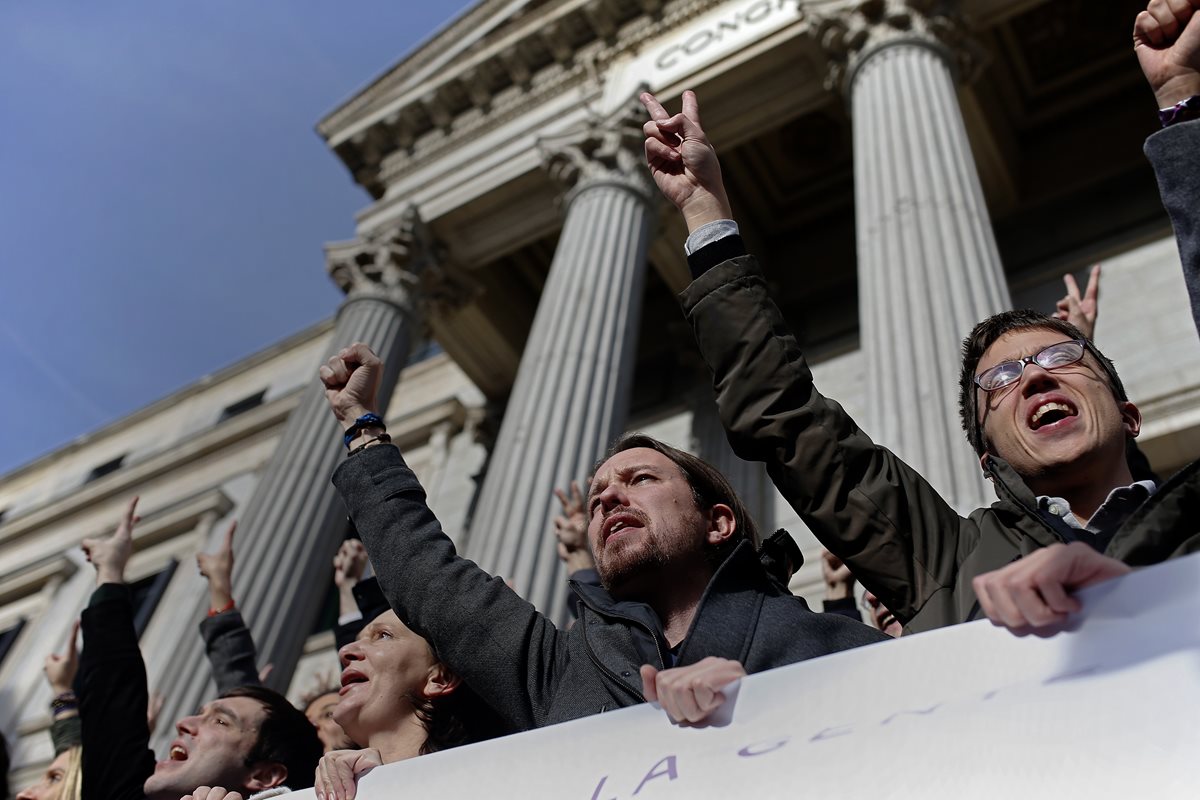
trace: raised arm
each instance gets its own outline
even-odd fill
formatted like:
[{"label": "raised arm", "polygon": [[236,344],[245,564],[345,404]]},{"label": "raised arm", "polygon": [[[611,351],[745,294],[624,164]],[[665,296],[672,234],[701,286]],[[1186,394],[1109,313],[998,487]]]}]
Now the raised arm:
[{"label": "raised arm", "polygon": [[382,425],[363,418],[375,408],[381,363],[365,344],[355,344],[332,358],[319,372],[332,410],[345,429],[351,430],[350,455],[332,478],[366,547],[385,597],[407,625],[429,641],[440,658],[517,730],[531,728],[543,722],[546,703],[553,692],[565,646],[554,625],[497,578],[457,555],[455,548],[428,507],[424,491],[396,447],[381,441]]},{"label": "raised arm", "polygon": [[83,548],[97,572],[97,588],[82,615],[83,648],[80,663],[79,684],[83,750],[83,796],[91,800],[130,800],[143,797],[142,786],[154,770],[155,762],[149,743],[147,720],[148,693],[145,667],[139,650],[130,595],[124,581],[124,570],[132,550],[132,533],[137,520],[137,497],[132,499],[115,533],[110,537],[84,539]]},{"label": "raised arm", "polygon": [[703,130],[694,93],[684,92],[682,113],[672,116],[651,95],[641,97],[652,119],[645,125],[647,161],[660,190],[685,215],[689,229],[689,263],[695,280],[681,295],[685,315],[693,328],[699,349],[712,374],[719,412],[733,449],[743,459],[764,462],[776,486],[817,537],[904,620],[911,619],[929,598],[956,580],[959,548],[969,544],[977,534],[917,473],[889,451],[874,444],[837,403],[818,393],[798,342],[773,300],[755,259],[745,253],[732,221],[716,155]]},{"label": "raised arm", "polygon": [[333,580],[338,592],[339,603],[338,618],[334,629],[336,646],[338,650],[353,641],[369,620],[365,620],[356,597],[355,589],[361,583],[368,561],[367,553],[361,539],[346,539],[339,548],[333,562]]},{"label": "raised arm", "polygon": [[65,652],[61,654],[50,654],[45,660],[44,671],[52,693],[51,705],[52,721],[50,733],[56,755],[71,747],[80,744],[82,732],[78,711],[78,700],[74,688],[79,666],[77,642],[80,625],[77,620],[72,627]]},{"label": "raised arm", "polygon": [[240,686],[260,685],[256,648],[251,634],[232,597],[232,574],[235,562],[233,545],[237,524],[236,519],[228,527],[220,545],[214,553],[197,553],[197,562],[200,574],[208,580],[210,595],[210,608],[204,620],[200,621],[200,632],[206,647],[206,653],[212,667],[213,675],[219,694]]},{"label": "raised arm", "polygon": [[1200,18],[1200,0],[1152,0],[1136,19],[1134,33],[1135,53],[1160,109],[1165,128],[1146,140],[1145,151],[1155,171],[1163,203],[1173,224],[1196,326],[1200,331]]}]

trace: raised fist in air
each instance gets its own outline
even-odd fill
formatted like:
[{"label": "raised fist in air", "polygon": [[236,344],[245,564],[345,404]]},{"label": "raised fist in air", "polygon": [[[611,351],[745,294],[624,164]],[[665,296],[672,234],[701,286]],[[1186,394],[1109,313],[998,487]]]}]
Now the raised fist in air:
[{"label": "raised fist in air", "polygon": [[326,397],[335,416],[344,428],[349,428],[357,418],[376,409],[378,392],[383,370],[382,362],[365,343],[357,343],[343,349],[319,368],[319,376],[325,388]]},{"label": "raised fist in air", "polygon": [[1193,96],[1200,95],[1200,22],[1195,19],[1196,13],[1200,8],[1200,0],[1150,0],[1145,10],[1137,16],[1133,35],[1135,51],[1142,69],[1156,96],[1159,108],[1168,108]]}]

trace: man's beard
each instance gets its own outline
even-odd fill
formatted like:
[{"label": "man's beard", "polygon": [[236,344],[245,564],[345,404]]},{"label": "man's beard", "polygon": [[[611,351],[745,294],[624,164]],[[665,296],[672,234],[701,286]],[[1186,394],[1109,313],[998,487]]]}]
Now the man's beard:
[{"label": "man's beard", "polygon": [[637,586],[643,576],[658,573],[669,562],[657,539],[650,534],[649,528],[643,528],[641,534],[644,540],[640,545],[634,548],[622,548],[614,552],[606,551],[596,558],[597,569],[603,587],[611,594],[619,594]]}]

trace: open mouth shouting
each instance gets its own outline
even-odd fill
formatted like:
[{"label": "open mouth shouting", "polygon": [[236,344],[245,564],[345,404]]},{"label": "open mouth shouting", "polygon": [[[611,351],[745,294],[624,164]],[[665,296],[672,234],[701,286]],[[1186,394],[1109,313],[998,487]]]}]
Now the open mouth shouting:
[{"label": "open mouth shouting", "polygon": [[167,758],[158,763],[160,767],[165,765],[187,761],[190,753],[180,738],[171,743],[167,754]]},{"label": "open mouth shouting", "polygon": [[1037,432],[1050,432],[1066,426],[1078,417],[1078,409],[1075,404],[1068,399],[1060,395],[1044,395],[1037,398],[1028,407],[1027,424],[1030,430]]},{"label": "open mouth shouting", "polygon": [[339,690],[339,695],[345,695],[355,685],[367,683],[369,679],[361,671],[349,666],[343,670],[340,681],[341,687]]},{"label": "open mouth shouting", "polygon": [[620,509],[611,513],[606,517],[601,530],[603,543],[607,544],[610,540],[617,538],[631,530],[645,527],[645,521],[640,514],[628,509]]}]

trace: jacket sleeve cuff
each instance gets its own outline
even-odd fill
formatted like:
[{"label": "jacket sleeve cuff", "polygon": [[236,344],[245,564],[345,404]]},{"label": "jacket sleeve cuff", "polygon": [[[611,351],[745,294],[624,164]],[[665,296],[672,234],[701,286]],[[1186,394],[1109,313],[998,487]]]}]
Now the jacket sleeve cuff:
[{"label": "jacket sleeve cuff", "polygon": [[698,279],[715,266],[723,262],[746,254],[745,246],[742,239],[738,233],[733,233],[711,241],[688,255],[689,270],[694,280]]},{"label": "jacket sleeve cuff", "polygon": [[98,587],[91,596],[88,606],[89,608],[114,600],[121,599],[130,600],[130,594],[126,584],[110,583],[105,583]]},{"label": "jacket sleeve cuff", "polygon": [[721,289],[728,284],[745,278],[754,277],[762,278],[762,274],[754,257],[746,253],[721,261],[696,278],[679,296],[685,314],[690,314],[693,309],[709,295]]}]

